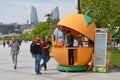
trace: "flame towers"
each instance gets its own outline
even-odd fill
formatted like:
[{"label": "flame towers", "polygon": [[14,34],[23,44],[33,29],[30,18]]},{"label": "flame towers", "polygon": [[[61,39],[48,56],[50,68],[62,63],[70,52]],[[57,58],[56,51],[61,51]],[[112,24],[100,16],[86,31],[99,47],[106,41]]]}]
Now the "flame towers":
[{"label": "flame towers", "polygon": [[59,19],[59,11],[58,7],[55,7],[53,11],[51,13],[51,18],[54,19]]},{"label": "flame towers", "polygon": [[31,6],[31,13],[30,18],[31,24],[35,24],[34,25],[38,23],[38,20],[36,8],[33,6]]}]

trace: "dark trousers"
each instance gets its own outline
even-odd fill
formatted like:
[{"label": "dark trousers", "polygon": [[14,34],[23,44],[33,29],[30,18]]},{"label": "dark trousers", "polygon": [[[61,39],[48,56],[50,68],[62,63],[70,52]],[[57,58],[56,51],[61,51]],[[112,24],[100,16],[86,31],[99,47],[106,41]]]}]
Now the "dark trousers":
[{"label": "dark trousers", "polygon": [[69,65],[73,65],[74,63],[74,58],[73,49],[68,49],[68,53]]},{"label": "dark trousers", "polygon": [[43,51],[43,62],[41,66],[42,67],[43,65],[44,69],[47,69],[47,63],[50,59],[49,51]]}]

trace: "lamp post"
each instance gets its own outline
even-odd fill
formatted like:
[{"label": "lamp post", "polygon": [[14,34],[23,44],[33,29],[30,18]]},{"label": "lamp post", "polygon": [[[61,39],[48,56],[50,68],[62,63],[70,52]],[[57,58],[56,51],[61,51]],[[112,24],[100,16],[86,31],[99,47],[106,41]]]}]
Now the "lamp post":
[{"label": "lamp post", "polygon": [[51,14],[49,13],[44,16],[47,17],[48,21],[47,19],[48,23],[48,28],[49,30],[50,18]]},{"label": "lamp post", "polygon": [[78,0],[78,14],[80,14],[81,13],[80,8],[80,0]]}]

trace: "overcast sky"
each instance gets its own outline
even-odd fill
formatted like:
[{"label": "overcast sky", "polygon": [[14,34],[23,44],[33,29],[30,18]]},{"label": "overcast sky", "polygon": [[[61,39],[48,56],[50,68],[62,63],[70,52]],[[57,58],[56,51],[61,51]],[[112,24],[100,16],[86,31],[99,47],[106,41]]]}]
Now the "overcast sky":
[{"label": "overcast sky", "polygon": [[59,7],[60,17],[61,18],[69,14],[73,13],[77,13],[76,7],[77,5],[77,0],[0,0],[0,23],[5,23],[9,24],[10,23],[14,23],[25,24],[26,22],[26,20],[30,20],[31,5],[34,5],[32,6],[36,7],[39,21],[44,21],[47,19],[44,16],[45,14],[50,12],[52,10],[57,6]]}]

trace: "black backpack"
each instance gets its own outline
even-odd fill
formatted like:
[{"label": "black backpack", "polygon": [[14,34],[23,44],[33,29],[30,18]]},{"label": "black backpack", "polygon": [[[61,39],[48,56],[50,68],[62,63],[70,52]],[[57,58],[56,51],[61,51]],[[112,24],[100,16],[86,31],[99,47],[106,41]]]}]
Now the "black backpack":
[{"label": "black backpack", "polygon": [[30,52],[33,54],[42,54],[42,52],[40,48],[40,44],[38,43],[32,42],[30,46]]}]

